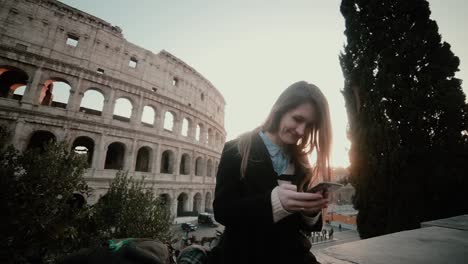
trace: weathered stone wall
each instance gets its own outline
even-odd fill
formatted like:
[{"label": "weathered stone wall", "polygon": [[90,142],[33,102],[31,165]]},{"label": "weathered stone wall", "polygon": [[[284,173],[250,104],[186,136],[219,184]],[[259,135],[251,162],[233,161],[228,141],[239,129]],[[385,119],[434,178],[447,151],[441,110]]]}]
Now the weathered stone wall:
[{"label": "weathered stone wall", "polygon": [[[156,55],[125,40],[121,29],[98,18],[56,1],[50,0],[0,0],[0,90],[0,124],[5,125],[13,131],[11,141],[18,149],[25,150],[36,132],[43,131],[59,141],[64,140],[72,145],[81,146],[84,139],[91,156],[86,178],[94,191],[89,200],[91,204],[105,193],[109,180],[115,176],[117,166],[136,178],[145,177],[148,183],[154,183],[155,193],[169,199],[173,213],[186,211],[210,209],[214,193],[215,175],[226,133],[224,129],[224,99],[218,90],[194,69],[164,50]],[[62,103],[45,102],[44,96],[49,83],[66,82],[70,87],[68,102]],[[96,91],[104,97],[102,111],[96,111],[82,106],[87,91]],[[114,111],[116,99],[127,98],[131,104],[131,115],[127,118],[118,117]],[[143,110],[146,105],[155,111],[153,124],[142,123]],[[173,115],[173,128],[165,128],[164,122],[167,111]],[[123,159],[120,163],[113,157],[116,144],[122,151]],[[16,95],[14,90],[25,85],[24,95]],[[182,133],[184,121],[187,125],[187,136]]]}]

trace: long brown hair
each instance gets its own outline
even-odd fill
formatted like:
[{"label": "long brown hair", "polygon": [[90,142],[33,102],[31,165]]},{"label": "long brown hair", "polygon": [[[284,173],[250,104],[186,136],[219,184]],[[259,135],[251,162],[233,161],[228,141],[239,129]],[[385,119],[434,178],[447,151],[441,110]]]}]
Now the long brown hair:
[{"label": "long brown hair", "polygon": [[[306,175],[300,187],[303,188],[304,184],[308,183],[308,187],[321,177],[323,180],[330,181],[331,177],[330,157],[332,137],[331,125],[328,102],[323,94],[317,86],[308,83],[304,81],[299,81],[288,87],[279,97],[273,106],[265,122],[260,126],[249,132],[245,133],[239,137],[238,146],[241,157],[241,177],[245,176],[247,166],[253,137],[261,131],[267,131],[273,133],[278,132],[281,119],[286,113],[304,103],[311,103],[315,109],[317,117],[312,127],[305,132],[303,137],[298,142],[298,144],[289,146],[292,160],[296,164],[302,167],[306,171]],[[317,158],[312,166],[309,159],[313,152]]]}]

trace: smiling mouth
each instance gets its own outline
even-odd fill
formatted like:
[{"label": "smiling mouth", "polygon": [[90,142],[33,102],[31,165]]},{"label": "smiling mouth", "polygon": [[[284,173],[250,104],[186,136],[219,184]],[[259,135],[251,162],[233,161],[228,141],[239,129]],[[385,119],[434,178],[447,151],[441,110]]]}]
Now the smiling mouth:
[{"label": "smiling mouth", "polygon": [[294,139],[298,140],[300,137],[300,136],[293,132],[289,132],[289,133]]}]

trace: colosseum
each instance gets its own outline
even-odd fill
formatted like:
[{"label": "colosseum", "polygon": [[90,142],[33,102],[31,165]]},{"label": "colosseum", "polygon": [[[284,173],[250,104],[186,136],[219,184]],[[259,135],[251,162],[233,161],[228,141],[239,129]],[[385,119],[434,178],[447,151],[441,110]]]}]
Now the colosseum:
[{"label": "colosseum", "polygon": [[25,150],[51,140],[68,142],[73,151],[87,155],[88,167],[85,177],[92,191],[87,203],[95,203],[106,191],[110,181],[119,170],[128,171],[129,175],[137,179],[143,178],[153,186],[155,194],[163,197],[170,206],[173,215],[178,216],[188,213],[211,211],[214,191],[216,170],[226,134],[224,127],[224,99],[220,92],[205,78],[193,68],[165,50],[155,54],[127,41],[124,37],[121,29],[101,19],[54,0],[0,0],[0,125],[5,126],[12,132],[9,140],[18,150]]}]

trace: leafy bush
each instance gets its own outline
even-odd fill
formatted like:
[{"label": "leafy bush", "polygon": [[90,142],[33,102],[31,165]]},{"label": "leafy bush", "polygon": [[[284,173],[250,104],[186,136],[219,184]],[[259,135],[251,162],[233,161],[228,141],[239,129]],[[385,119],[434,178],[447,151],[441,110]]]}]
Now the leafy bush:
[{"label": "leafy bush", "polygon": [[111,238],[157,238],[162,241],[169,241],[170,235],[171,216],[169,208],[158,198],[153,195],[152,188],[145,188],[144,180],[133,182],[126,173],[118,172],[115,179],[111,181],[109,191],[95,206],[80,206],[79,195],[87,197],[89,190],[83,176],[87,166],[86,158],[70,150],[69,146],[64,143],[49,142],[44,148],[27,150],[21,153],[13,147],[3,145],[9,136],[8,131],[0,126],[0,195],[0,209],[2,216],[0,223],[0,263],[37,263],[52,262],[59,257],[86,247],[92,247],[97,244],[101,244]]},{"label": "leafy bush", "polygon": [[137,181],[133,181],[129,178],[127,173],[118,172],[116,176],[111,183],[108,191],[106,195],[102,197],[94,207],[93,217],[100,236],[107,238],[124,238],[129,237],[152,238],[157,238],[163,241],[168,241],[170,238],[171,217],[169,208],[160,198],[155,196],[151,188],[145,188],[144,179]]},{"label": "leafy bush", "polygon": [[2,220],[0,226],[0,262],[6,262],[2,258],[18,263],[47,260],[78,247],[81,242],[79,238],[79,225],[87,216],[86,209],[72,207],[76,192],[86,194],[88,189],[82,175],[86,166],[86,160],[69,150],[64,143],[50,143],[45,146],[45,151],[41,152],[37,149],[27,150],[22,154],[10,146],[0,152],[0,209],[2,213]]}]

